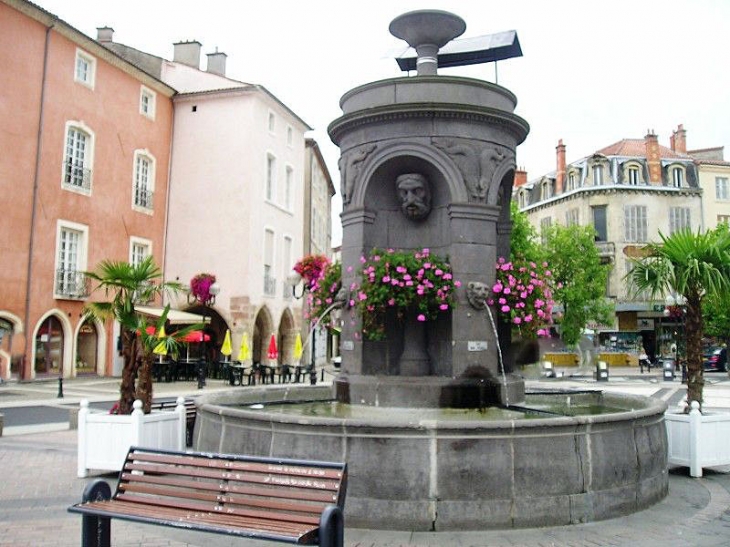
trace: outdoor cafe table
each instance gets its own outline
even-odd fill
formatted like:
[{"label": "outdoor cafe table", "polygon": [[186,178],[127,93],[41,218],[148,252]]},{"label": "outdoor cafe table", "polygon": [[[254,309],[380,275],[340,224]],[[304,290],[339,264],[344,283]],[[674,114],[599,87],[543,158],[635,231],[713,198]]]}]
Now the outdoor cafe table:
[{"label": "outdoor cafe table", "polygon": [[243,378],[247,367],[238,361],[219,361],[218,363],[220,367],[220,377],[229,381],[230,385],[236,385],[236,378],[238,381],[238,385],[243,385]]}]

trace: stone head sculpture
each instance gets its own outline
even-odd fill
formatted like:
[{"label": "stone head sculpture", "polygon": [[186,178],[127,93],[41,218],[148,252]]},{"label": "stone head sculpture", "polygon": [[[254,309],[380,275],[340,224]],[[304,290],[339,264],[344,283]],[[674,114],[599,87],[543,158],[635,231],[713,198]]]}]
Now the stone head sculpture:
[{"label": "stone head sculpture", "polygon": [[480,310],[485,309],[487,305],[487,301],[490,295],[489,287],[485,283],[472,281],[468,283],[466,293],[469,304],[474,308]]},{"label": "stone head sculpture", "polygon": [[401,206],[402,211],[410,220],[421,220],[427,217],[431,210],[431,193],[428,181],[424,175],[417,173],[408,173],[400,175],[396,179],[396,187]]}]

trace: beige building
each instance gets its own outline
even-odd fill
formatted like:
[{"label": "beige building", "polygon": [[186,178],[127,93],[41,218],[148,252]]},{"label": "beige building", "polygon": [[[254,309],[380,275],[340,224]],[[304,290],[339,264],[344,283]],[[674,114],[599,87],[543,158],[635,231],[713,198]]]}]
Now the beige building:
[{"label": "beige building", "polygon": [[516,173],[514,198],[539,232],[554,223],[590,225],[596,229],[596,244],[604,261],[612,265],[606,295],[614,301],[616,313],[613,325],[593,326],[604,330],[640,332],[647,352],[662,351],[661,345],[665,330],[673,328],[664,317],[664,301],[652,301],[646,298],[633,299],[623,277],[631,270],[631,258],[640,256],[645,243],[659,240],[659,234],[670,234],[679,229],[689,227],[695,230],[704,226],[705,220],[698,165],[687,152],[685,132],[681,125],[671,136],[669,148],[659,144],[657,136],[651,131],[642,139],[624,139],[571,163],[566,163],[566,147],[561,140],[556,148],[556,170],[528,182],[525,171]]},{"label": "beige building", "polygon": [[704,229],[714,229],[718,224],[730,222],[730,162],[725,161],[723,147],[716,147],[699,150],[692,150],[688,152],[698,167],[699,181],[703,196],[703,207]]}]

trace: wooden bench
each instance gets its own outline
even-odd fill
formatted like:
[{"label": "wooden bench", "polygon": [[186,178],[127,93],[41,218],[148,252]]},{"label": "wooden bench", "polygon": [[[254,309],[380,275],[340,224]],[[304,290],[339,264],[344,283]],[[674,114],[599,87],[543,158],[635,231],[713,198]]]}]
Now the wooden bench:
[{"label": "wooden bench", "polygon": [[342,547],[344,536],[343,512],[347,480],[347,464],[207,453],[162,451],[131,447],[113,495],[107,482],[100,478],[88,484],[83,494],[82,503],[69,507],[67,511],[82,514],[82,547],[110,547],[110,522],[112,518],[213,533],[306,545],[319,545],[323,547]]},{"label": "wooden bench", "polygon": [[[186,418],[186,446],[191,447],[192,445],[194,428],[197,415],[197,409],[193,400],[185,398]],[[151,410],[175,410],[177,405],[176,400],[172,399],[171,400],[153,401],[151,404]]]}]

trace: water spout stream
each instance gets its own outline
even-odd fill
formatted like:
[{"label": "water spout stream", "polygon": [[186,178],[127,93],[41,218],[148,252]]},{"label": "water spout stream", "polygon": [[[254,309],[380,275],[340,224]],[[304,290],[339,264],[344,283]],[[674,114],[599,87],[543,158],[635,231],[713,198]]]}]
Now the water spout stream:
[{"label": "water spout stream", "polygon": [[318,326],[322,319],[324,317],[333,309],[342,305],[342,302],[336,301],[328,307],[321,313],[317,317],[311,326],[310,330],[302,347],[305,348],[310,343],[313,336],[315,330]]},{"label": "water spout stream", "polygon": [[495,338],[495,342],[497,347],[497,351],[504,389],[505,393],[504,394],[505,399],[504,402],[506,407],[510,407],[509,396],[509,391],[507,387],[507,382],[501,347],[498,334],[497,328],[489,305],[484,305],[490,320]]}]

